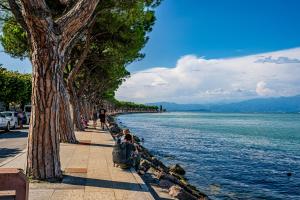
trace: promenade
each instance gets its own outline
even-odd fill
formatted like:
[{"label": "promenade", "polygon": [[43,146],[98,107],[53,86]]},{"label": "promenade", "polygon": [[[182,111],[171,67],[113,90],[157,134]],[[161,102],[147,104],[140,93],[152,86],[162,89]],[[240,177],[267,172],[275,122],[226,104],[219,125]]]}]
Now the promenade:
[{"label": "promenade", "polygon": [[[123,170],[119,168],[113,167],[112,158],[112,150],[114,142],[109,132],[92,129],[88,129],[84,132],[76,132],[76,136],[80,144],[70,144],[62,143],[60,148],[60,153],[62,169],[64,173],[64,177],[62,183],[36,182],[30,181],[29,192],[29,199],[32,200],[66,200],[70,199],[75,200],[101,199],[110,200],[125,200],[129,199],[140,200],[154,200],[146,185],[137,173],[133,169],[129,170]],[[25,169],[26,159],[26,151],[25,151],[13,158],[0,163],[0,168],[20,168]]]}]

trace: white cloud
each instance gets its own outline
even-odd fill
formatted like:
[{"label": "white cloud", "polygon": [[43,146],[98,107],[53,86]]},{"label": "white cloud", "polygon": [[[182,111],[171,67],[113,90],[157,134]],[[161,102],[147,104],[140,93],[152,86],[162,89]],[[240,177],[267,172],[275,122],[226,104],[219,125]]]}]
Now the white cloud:
[{"label": "white cloud", "polygon": [[223,59],[207,59],[193,55],[187,55],[180,58],[174,68],[157,67],[135,73],[121,86],[117,92],[117,99],[141,102],[146,102],[169,101],[181,103],[203,103],[225,101],[236,101],[265,96],[287,96],[300,94],[300,63],[296,62],[300,57],[300,48],[267,53],[242,57]]},{"label": "white cloud", "polygon": [[264,57],[257,60],[254,62],[266,63],[266,62],[279,64],[294,63],[300,63],[300,60],[295,58],[281,57],[275,58],[275,59],[271,57],[273,56],[268,56],[270,57]]},{"label": "white cloud", "polygon": [[275,92],[275,91],[269,88],[267,88],[267,84],[263,81],[261,81],[257,83],[256,88],[256,93],[261,96],[271,96],[276,93]]}]

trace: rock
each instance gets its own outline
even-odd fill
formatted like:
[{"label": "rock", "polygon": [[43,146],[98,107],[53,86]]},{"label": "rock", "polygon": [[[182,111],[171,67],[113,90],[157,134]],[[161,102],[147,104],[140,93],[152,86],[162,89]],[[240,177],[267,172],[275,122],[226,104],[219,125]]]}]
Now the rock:
[{"label": "rock", "polygon": [[152,164],[156,167],[158,167],[161,163],[156,157],[152,157],[151,160]]},{"label": "rock", "polygon": [[151,167],[150,169],[155,169],[153,170],[153,174],[157,177],[155,178],[161,179],[165,174],[163,171],[157,170],[155,168]]},{"label": "rock", "polygon": [[142,159],[140,163],[140,168],[144,170],[142,171],[146,171],[144,172],[148,171],[148,170],[151,166],[151,164],[148,160]]},{"label": "rock", "polygon": [[168,180],[168,181],[172,182],[177,185],[184,189],[185,191],[191,194],[196,197],[205,197],[207,196],[203,193],[199,191],[193,186],[188,183],[188,182],[183,179],[179,179],[176,177],[170,174],[164,173],[165,172],[161,172],[157,174],[157,178],[162,179]]},{"label": "rock", "polygon": [[151,173],[155,175],[156,177],[157,175],[159,172],[159,171],[151,166],[149,170],[148,169],[148,173]]},{"label": "rock", "polygon": [[170,174],[174,176],[178,179],[182,180],[186,182],[187,180],[187,178],[182,175],[176,174],[178,173],[170,172]]},{"label": "rock", "polygon": [[155,157],[151,157],[151,161],[150,161],[154,166],[155,167],[158,169],[159,169],[165,172],[168,172],[168,168],[159,160]]},{"label": "rock", "polygon": [[141,170],[140,171],[139,169],[138,174],[142,176],[145,175],[145,171]]},{"label": "rock", "polygon": [[184,175],[185,174],[185,170],[178,164],[176,164],[169,167],[169,169],[170,171],[180,175]]},{"label": "rock", "polygon": [[161,179],[159,182],[159,185],[160,187],[168,189],[174,185],[176,185],[174,183],[170,181],[165,179]]},{"label": "rock", "polygon": [[115,121],[113,117],[109,115],[107,117],[107,122],[110,123],[114,123]]},{"label": "rock", "polygon": [[157,176],[157,178],[161,179],[165,179],[170,181],[176,184],[181,184],[180,180],[178,180],[175,176],[168,174],[164,172],[160,172]]},{"label": "rock", "polygon": [[169,195],[180,200],[198,200],[198,198],[191,194],[185,191],[184,189],[177,185],[172,186],[169,190]]},{"label": "rock", "polygon": [[120,133],[122,130],[117,126],[113,126],[115,125],[109,127],[110,132],[114,133],[115,134]]},{"label": "rock", "polygon": [[140,141],[139,137],[138,137],[134,135],[133,136],[134,140],[136,143],[140,143]]}]

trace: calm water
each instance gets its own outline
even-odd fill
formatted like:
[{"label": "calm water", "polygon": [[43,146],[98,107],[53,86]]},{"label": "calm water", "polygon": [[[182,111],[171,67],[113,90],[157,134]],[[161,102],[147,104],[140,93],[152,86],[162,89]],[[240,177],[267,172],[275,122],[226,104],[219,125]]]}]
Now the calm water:
[{"label": "calm water", "polygon": [[[184,166],[187,171],[187,177],[192,183],[205,192],[213,199],[291,199],[300,200],[300,114],[218,114],[214,113],[180,112],[172,112],[174,113],[152,114],[135,114],[118,116],[118,120],[124,125],[131,129],[132,132],[145,139],[144,145],[150,149],[154,154],[168,164],[178,163]],[[288,177],[287,172],[292,172],[292,176]]]}]

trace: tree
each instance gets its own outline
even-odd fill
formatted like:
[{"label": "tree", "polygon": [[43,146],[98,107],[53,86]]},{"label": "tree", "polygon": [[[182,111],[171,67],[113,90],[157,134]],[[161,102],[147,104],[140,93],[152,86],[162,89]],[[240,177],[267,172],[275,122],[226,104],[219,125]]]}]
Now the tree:
[{"label": "tree", "polygon": [[22,74],[17,72],[9,71],[4,68],[0,66],[0,83],[1,87],[0,94],[0,101],[4,102],[6,109],[8,109],[10,104],[19,104],[22,108],[26,103],[30,102],[31,94],[31,75],[29,74]]},{"label": "tree", "polygon": [[[71,99],[73,118],[77,128],[82,129],[79,121],[81,112],[82,101],[90,101],[94,103],[101,102],[102,96],[107,88],[115,91],[129,73],[125,70],[126,65],[137,59],[143,58],[144,54],[138,53],[148,40],[146,34],[150,31],[155,19],[153,10],[155,1],[149,1],[146,4],[144,0],[136,1],[107,1],[99,7],[101,11],[87,33],[83,40],[76,45],[71,54],[71,59],[66,71],[66,80],[68,89]],[[83,96],[81,91],[84,91],[84,87],[89,88]],[[76,81],[79,78],[88,81]]]},{"label": "tree", "polygon": [[29,131],[28,142],[27,168],[26,173],[36,179],[43,179],[62,178],[59,156],[59,130],[60,126],[59,119],[60,96],[61,88],[63,88],[62,73],[68,61],[70,51],[92,18],[95,9],[99,0],[79,0],[73,3],[70,1],[46,1],[22,0],[18,2],[15,0],[8,0],[9,7],[16,20],[26,32],[29,43],[30,58],[33,66],[33,81],[32,96],[31,100],[32,106],[31,122]]},{"label": "tree", "polygon": [[[22,57],[26,56],[30,57],[33,67],[33,83],[31,124],[29,134],[27,168],[27,174],[39,179],[56,178],[61,178],[59,155],[59,137],[71,141],[75,138],[67,133],[74,133],[70,124],[70,112],[66,104],[73,99],[77,100],[78,95],[87,89],[78,87],[79,79],[86,79],[87,71],[91,72],[95,68],[99,68],[98,73],[106,67],[117,72],[108,74],[108,78],[99,74],[95,76],[95,80],[112,80],[98,85],[103,87],[102,92],[93,91],[93,95],[85,93],[84,97],[101,98],[101,94],[110,93],[117,88],[127,74],[123,73],[126,65],[134,60],[144,57],[139,52],[148,40],[146,33],[150,31],[155,19],[152,8],[159,4],[160,0],[140,0],[134,1],[112,0],[104,1],[98,5],[98,0],[82,0],[74,1],[62,0],[48,1],[42,0],[38,2],[32,0],[22,1],[8,0],[9,9],[13,15],[13,19],[9,14],[5,21],[8,25],[7,30],[0,40],[8,45],[3,45],[8,52],[15,56]],[[77,123],[81,104],[72,103]],[[26,32],[20,38],[21,28]],[[18,30],[11,35],[9,30]],[[67,83],[70,96],[65,88]],[[78,89],[75,93],[72,89]],[[9,38],[4,38],[10,34]]]}]

